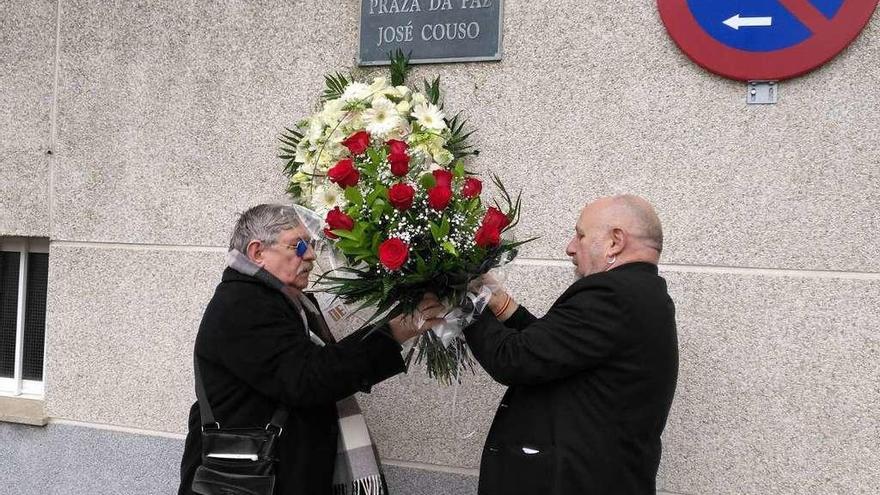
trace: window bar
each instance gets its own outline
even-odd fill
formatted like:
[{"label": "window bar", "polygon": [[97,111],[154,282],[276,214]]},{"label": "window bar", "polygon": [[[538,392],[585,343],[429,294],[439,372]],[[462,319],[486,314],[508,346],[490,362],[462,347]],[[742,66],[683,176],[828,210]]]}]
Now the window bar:
[{"label": "window bar", "polygon": [[18,294],[18,305],[16,327],[16,339],[14,365],[14,395],[21,395],[22,391],[22,384],[24,333],[24,318],[26,298],[28,249],[28,241],[25,240],[21,253],[20,260]]},{"label": "window bar", "polygon": [[[44,319],[43,336],[43,346],[42,365],[43,367],[41,375],[41,383],[39,395],[44,395],[45,391],[46,373],[46,358],[47,346],[46,344],[48,332],[47,333],[48,322],[48,318]],[[47,268],[47,286],[45,295],[47,298],[47,309],[48,307],[48,265]],[[48,246],[46,252],[48,256]],[[30,245],[29,247],[29,253],[30,251]]]}]

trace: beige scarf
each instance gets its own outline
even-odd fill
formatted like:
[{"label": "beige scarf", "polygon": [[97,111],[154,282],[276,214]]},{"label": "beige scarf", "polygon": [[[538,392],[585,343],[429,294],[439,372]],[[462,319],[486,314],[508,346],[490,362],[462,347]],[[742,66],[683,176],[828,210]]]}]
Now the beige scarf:
[{"label": "beige scarf", "polygon": [[[339,430],[337,452],[333,480],[333,495],[383,495],[387,493],[379,461],[379,457],[371,437],[364,417],[354,395],[336,402]],[[319,308],[304,294],[297,289],[286,286],[277,278],[251,261],[247,256],[236,250],[230,250],[227,255],[227,263],[229,267],[243,274],[253,277],[282,292],[297,309],[299,313],[306,331],[313,343],[320,346],[336,343]]]}]

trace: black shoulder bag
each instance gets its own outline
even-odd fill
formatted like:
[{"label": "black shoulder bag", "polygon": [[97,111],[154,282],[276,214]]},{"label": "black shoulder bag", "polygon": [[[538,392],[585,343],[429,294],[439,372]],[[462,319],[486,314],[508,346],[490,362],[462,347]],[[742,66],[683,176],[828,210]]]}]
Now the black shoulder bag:
[{"label": "black shoulder bag", "polygon": [[194,362],[196,390],[201,417],[202,429],[202,464],[197,468],[192,485],[193,492],[204,495],[273,495],[275,486],[275,453],[277,441],[281,434],[288,415],[287,409],[279,405],[266,427],[244,428],[222,428],[214,418],[212,410],[209,404],[196,357]]}]

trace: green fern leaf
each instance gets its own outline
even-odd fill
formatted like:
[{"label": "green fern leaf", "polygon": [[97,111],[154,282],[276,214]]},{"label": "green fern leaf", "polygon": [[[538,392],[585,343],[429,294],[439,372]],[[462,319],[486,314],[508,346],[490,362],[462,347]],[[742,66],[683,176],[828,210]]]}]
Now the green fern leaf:
[{"label": "green fern leaf", "polygon": [[389,54],[389,58],[391,62],[390,70],[391,74],[391,86],[399,86],[405,84],[406,77],[410,68],[409,62],[411,54],[411,50],[406,56],[402,50],[398,48],[395,52]]},{"label": "green fern leaf", "polygon": [[340,98],[344,92],[346,88],[352,81],[354,79],[338,72],[334,74],[329,74],[325,76],[325,83],[326,87],[322,95],[322,101],[327,101]]}]

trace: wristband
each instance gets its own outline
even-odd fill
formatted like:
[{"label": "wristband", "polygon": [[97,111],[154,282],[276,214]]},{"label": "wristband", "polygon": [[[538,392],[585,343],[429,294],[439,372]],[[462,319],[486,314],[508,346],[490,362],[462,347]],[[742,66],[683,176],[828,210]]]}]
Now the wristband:
[{"label": "wristband", "polygon": [[512,297],[508,294],[504,304],[502,306],[497,312],[493,312],[495,317],[498,318],[508,309],[512,301]]}]

